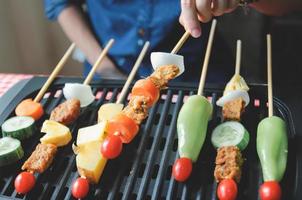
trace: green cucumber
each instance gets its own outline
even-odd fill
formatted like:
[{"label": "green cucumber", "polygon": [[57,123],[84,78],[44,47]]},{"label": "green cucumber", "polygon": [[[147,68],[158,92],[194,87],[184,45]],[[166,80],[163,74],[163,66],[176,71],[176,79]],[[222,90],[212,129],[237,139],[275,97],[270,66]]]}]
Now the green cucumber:
[{"label": "green cucumber", "polygon": [[16,116],[7,120],[3,123],[1,127],[2,129],[2,135],[3,137],[8,136],[21,140],[31,137],[34,133],[35,131],[34,120],[32,117],[24,116]]},{"label": "green cucumber", "polygon": [[238,122],[234,121],[228,121],[230,122],[225,122],[216,127],[213,131],[211,139],[212,143],[215,148],[218,148],[226,146],[237,146],[240,150],[244,150],[248,144],[249,142],[249,134],[242,124]]},{"label": "green cucumber", "polygon": [[22,148],[21,143],[19,140],[9,137],[2,137],[4,138],[0,138],[0,167],[3,166],[13,163],[19,160],[24,156],[24,152]]}]

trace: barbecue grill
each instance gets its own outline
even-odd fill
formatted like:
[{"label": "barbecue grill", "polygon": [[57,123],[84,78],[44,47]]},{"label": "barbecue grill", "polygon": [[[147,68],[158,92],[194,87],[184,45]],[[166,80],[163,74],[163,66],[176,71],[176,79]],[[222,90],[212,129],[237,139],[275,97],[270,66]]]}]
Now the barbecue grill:
[{"label": "barbecue grill", "polygon": [[[212,103],[214,108],[213,115],[209,125],[206,141],[203,147],[197,162],[193,167],[193,172],[189,180],[184,183],[178,183],[171,176],[172,166],[177,156],[177,140],[176,123],[178,113],[184,101],[188,96],[196,93],[196,85],[181,83],[171,83],[168,90],[163,92],[157,104],[151,108],[149,116],[143,123],[137,136],[129,145],[125,145],[121,156],[114,160],[110,160],[105,169],[99,184],[92,186],[87,199],[188,199],[212,200],[216,199],[216,189],[217,185],[213,175],[215,164],[216,152],[210,141],[211,132],[221,121],[221,109],[215,105],[216,100],[222,95],[223,85],[206,85],[205,95]],[[25,196],[17,194],[14,188],[14,179],[19,174],[22,163],[27,159],[39,141],[42,134],[37,131],[33,137],[22,142],[25,154],[24,158],[19,162],[6,167],[0,168],[0,198],[7,199],[73,199],[71,192],[71,184],[78,176],[74,155],[70,143],[67,147],[60,148],[52,164],[47,171],[37,176],[37,181],[33,190]],[[266,85],[250,85],[251,104],[247,107],[242,122],[250,134],[250,142],[243,154],[246,159],[242,170],[243,174],[239,187],[238,199],[242,200],[253,199],[258,199],[258,189],[262,182],[261,168],[256,151],[256,133],[258,122],[267,116],[266,91]],[[291,113],[287,107],[281,100],[274,98],[275,113],[286,121],[288,129],[289,145],[288,163],[286,172],[281,184],[284,200],[298,200],[302,199],[301,153],[298,151],[299,139],[296,135]],[[91,84],[93,91],[99,98],[90,106],[83,109],[77,121],[70,126],[73,136],[76,136],[78,128],[96,124],[98,108],[105,102],[114,102],[124,83],[120,81],[101,80]],[[0,125],[9,117],[13,115],[15,107],[22,99],[32,97],[36,94],[47,78],[36,77],[18,84],[0,99]],[[46,114],[36,123],[39,130],[43,121],[48,118],[52,109],[64,100],[63,94],[60,92],[66,82],[83,82],[78,78],[57,78],[41,102],[44,107]]]}]

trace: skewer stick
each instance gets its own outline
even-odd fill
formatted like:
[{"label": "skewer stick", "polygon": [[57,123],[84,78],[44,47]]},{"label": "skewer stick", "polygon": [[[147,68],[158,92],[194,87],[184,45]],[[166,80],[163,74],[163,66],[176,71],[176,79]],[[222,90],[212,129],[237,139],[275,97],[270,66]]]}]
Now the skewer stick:
[{"label": "skewer stick", "polygon": [[40,90],[36,97],[35,96],[34,102],[39,102],[41,100],[48,88],[51,84],[52,82],[59,73],[63,67],[70,56],[72,52],[75,48],[75,44],[73,43],[72,43],[59,62],[52,72],[47,80],[43,86]]},{"label": "skewer stick", "polygon": [[176,54],[183,45],[190,35],[189,31],[186,31],[181,38],[177,43],[171,52],[172,54]]},{"label": "skewer stick", "polygon": [[106,46],[105,47],[102,51],[100,55],[90,71],[83,84],[85,85],[89,85],[89,83],[90,83],[97,68],[101,62],[102,62],[106,55],[109,50],[113,44],[114,43],[114,39],[110,39]]},{"label": "skewer stick", "polygon": [[198,89],[198,95],[202,95],[205,83],[205,80],[207,72],[208,65],[210,57],[210,55],[212,47],[214,35],[216,27],[217,21],[216,19],[213,19],[210,32],[209,38],[206,51],[204,62],[203,64],[201,76]]},{"label": "skewer stick", "polygon": [[236,63],[235,70],[235,74],[239,75],[240,73],[241,56],[241,51],[242,47],[241,49],[242,44],[241,40],[237,40],[236,55]]},{"label": "skewer stick", "polygon": [[271,39],[271,35],[269,34],[267,34],[267,69],[268,93],[268,109],[269,117],[273,116],[273,94],[272,87],[273,89],[272,82],[272,54]]},{"label": "skewer stick", "polygon": [[130,73],[125,84],[117,101],[116,102],[117,104],[121,103],[124,99],[126,95],[128,89],[133,79],[134,78],[137,71],[146,53],[151,42],[147,41],[144,46],[139,55]]}]

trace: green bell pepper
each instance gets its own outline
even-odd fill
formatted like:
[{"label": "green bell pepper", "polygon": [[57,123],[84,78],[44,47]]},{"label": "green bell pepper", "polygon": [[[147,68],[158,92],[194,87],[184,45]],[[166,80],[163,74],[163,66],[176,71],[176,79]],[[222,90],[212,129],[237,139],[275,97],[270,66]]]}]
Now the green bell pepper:
[{"label": "green bell pepper", "polygon": [[286,168],[288,149],[288,141],[287,137],[286,124],[281,118],[274,116],[271,117],[268,117],[264,119],[259,123],[257,131],[257,152],[261,163],[263,175],[265,181],[280,181],[283,177]]},{"label": "green bell pepper", "polygon": [[207,130],[208,122],[212,114],[212,106],[206,98],[202,96],[198,95],[190,96],[182,107],[179,113],[177,121],[178,143],[178,149],[180,157],[184,157],[189,158],[194,162],[196,161],[199,155],[201,149],[204,142]]}]

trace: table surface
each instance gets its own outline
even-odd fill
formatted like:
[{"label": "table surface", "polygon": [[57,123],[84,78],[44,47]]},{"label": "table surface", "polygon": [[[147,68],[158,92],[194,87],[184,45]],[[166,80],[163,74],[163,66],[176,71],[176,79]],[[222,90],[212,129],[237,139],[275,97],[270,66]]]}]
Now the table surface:
[{"label": "table surface", "polygon": [[0,73],[0,97],[14,85],[20,81],[24,79],[28,79],[33,77],[33,75],[27,74],[18,74],[4,73]]}]

